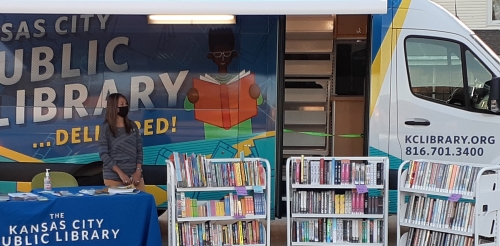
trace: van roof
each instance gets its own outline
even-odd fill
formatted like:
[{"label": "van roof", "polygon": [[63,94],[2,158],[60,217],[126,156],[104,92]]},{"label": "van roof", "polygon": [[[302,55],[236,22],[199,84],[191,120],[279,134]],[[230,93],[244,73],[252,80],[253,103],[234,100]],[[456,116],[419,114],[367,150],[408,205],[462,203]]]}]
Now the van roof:
[{"label": "van roof", "polygon": [[0,0],[2,8],[2,13],[21,14],[121,14],[136,15],[159,14],[222,14],[245,15],[312,15],[335,14],[385,14],[387,11],[387,0],[128,0],[124,1],[116,0],[26,0],[20,1],[4,0]]}]

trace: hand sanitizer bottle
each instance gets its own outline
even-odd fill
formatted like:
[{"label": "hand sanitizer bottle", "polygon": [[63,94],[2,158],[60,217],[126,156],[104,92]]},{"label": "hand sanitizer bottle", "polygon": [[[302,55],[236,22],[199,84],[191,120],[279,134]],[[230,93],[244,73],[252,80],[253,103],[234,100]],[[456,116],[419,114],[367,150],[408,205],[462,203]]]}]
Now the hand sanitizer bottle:
[{"label": "hand sanitizer bottle", "polygon": [[49,191],[51,190],[51,180],[49,174],[50,169],[46,169],[46,176],[44,178],[44,190]]}]

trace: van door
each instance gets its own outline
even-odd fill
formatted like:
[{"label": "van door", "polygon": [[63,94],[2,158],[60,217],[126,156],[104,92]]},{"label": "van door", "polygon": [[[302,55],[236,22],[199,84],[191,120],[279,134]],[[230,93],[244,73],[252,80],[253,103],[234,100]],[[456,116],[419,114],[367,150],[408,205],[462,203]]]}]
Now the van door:
[{"label": "van door", "polygon": [[494,78],[494,72],[487,67],[493,67],[488,61],[482,62],[483,53],[462,36],[446,33],[406,29],[395,30],[400,33],[396,49],[397,61],[397,85],[398,123],[398,137],[401,154],[403,160],[423,158],[427,159],[482,163],[490,163],[495,162],[499,154],[496,142],[500,140],[499,131],[500,116],[492,114],[487,111],[487,104],[488,92],[483,83]]}]

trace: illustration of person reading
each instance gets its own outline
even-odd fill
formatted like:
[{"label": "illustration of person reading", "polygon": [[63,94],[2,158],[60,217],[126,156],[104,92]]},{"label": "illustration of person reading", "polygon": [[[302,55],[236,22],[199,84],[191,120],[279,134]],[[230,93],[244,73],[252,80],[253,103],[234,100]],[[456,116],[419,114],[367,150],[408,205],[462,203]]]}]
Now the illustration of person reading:
[{"label": "illustration of person reading", "polygon": [[193,88],[190,89],[185,100],[185,109],[194,109],[195,119],[204,123],[205,129],[205,139],[224,138],[235,137],[252,133],[252,127],[251,118],[257,115],[258,111],[257,106],[263,102],[259,87],[255,82],[255,75],[249,71],[244,70],[236,74],[228,72],[228,66],[238,55],[235,49],[235,39],[233,31],[229,28],[209,29],[208,43],[210,51],[207,56],[210,59],[218,66],[218,74],[205,74],[193,79]]}]

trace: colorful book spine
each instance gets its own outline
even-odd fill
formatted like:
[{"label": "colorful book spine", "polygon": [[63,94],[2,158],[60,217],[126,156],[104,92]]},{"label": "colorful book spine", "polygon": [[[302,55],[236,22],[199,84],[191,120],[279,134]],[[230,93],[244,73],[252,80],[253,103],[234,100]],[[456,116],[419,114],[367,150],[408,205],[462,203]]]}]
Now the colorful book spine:
[{"label": "colorful book spine", "polygon": [[265,215],[266,207],[265,209],[266,202],[264,193],[254,193],[253,195],[241,196],[232,193],[226,194],[221,201],[214,200],[204,201],[199,201],[195,199],[187,197],[184,192],[179,192],[177,203],[180,205],[177,211],[179,218],[198,217],[230,216]]}]

